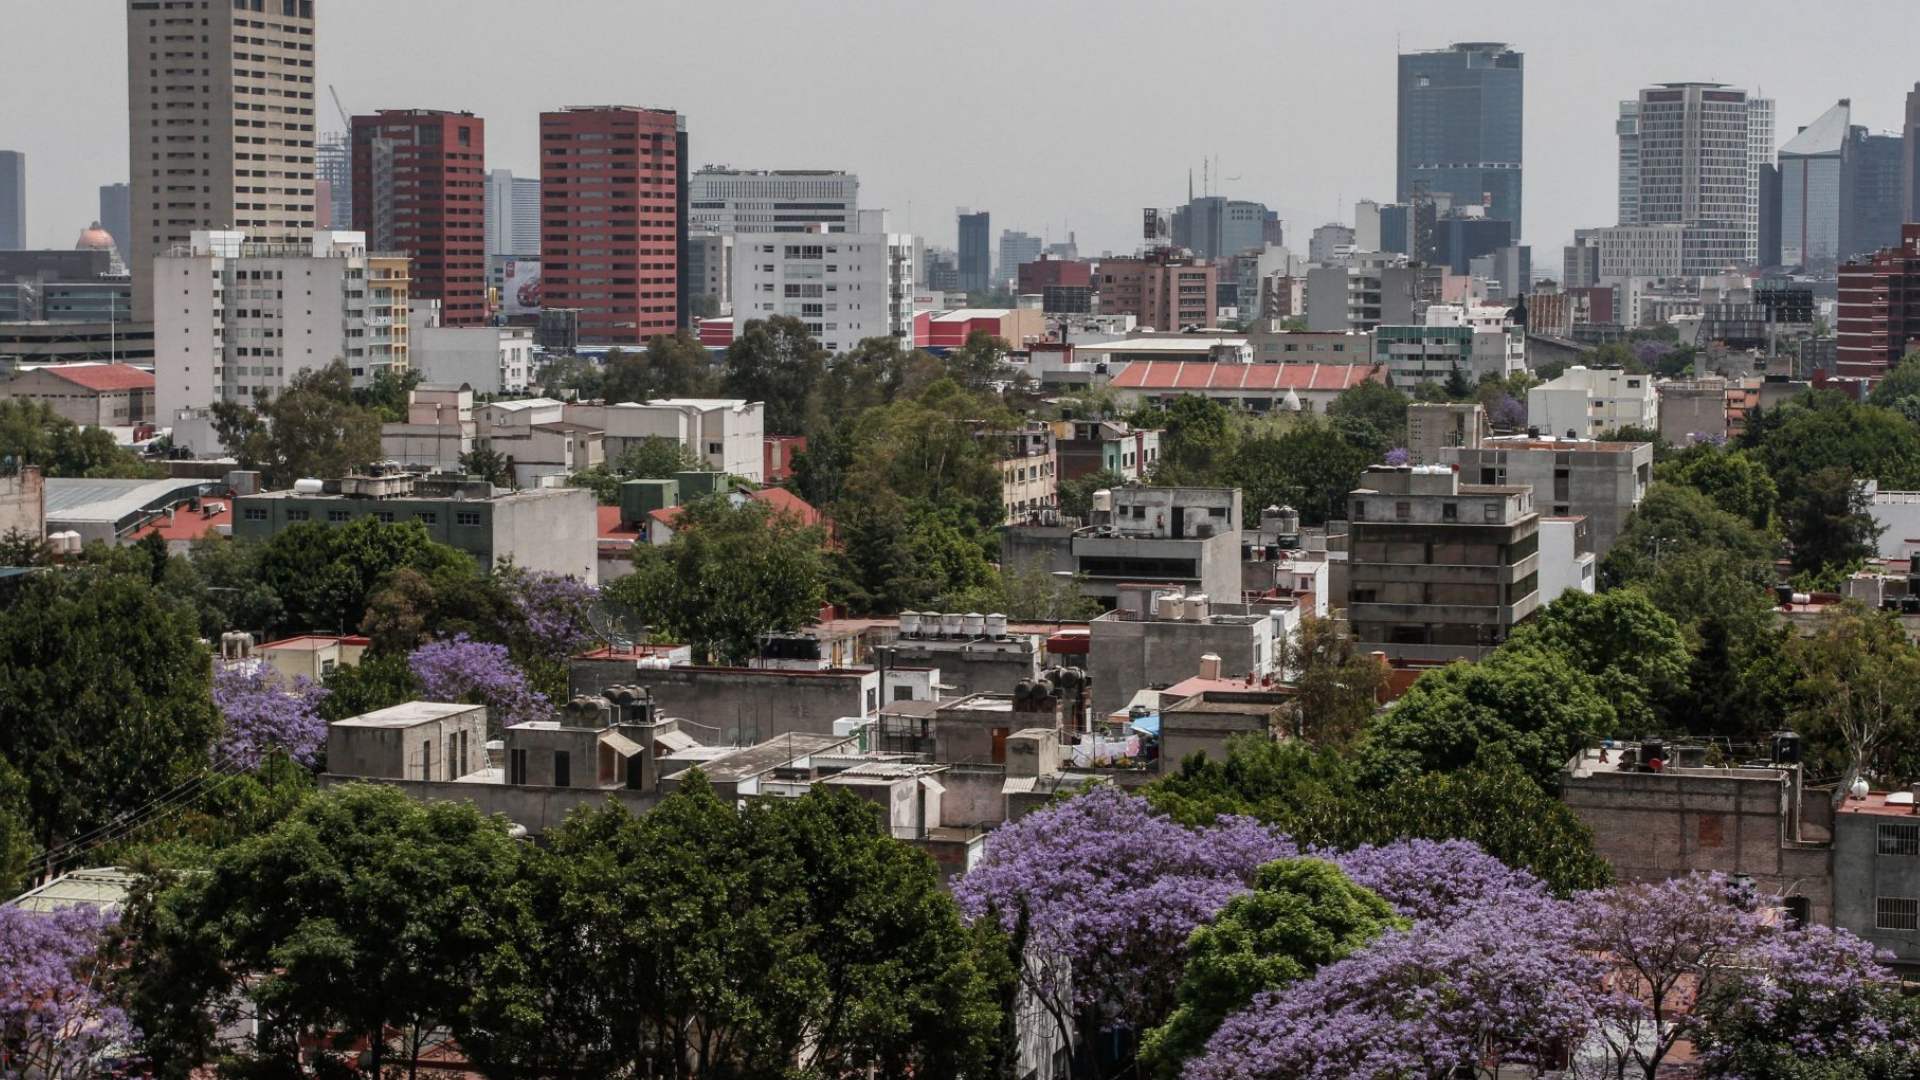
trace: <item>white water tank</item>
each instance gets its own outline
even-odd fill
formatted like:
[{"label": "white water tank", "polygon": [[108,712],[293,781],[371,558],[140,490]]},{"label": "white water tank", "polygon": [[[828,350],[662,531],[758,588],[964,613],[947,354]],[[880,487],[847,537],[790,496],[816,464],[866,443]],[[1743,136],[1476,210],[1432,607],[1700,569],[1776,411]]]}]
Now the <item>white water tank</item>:
[{"label": "white water tank", "polygon": [[1154,613],[1156,617],[1165,620],[1179,620],[1183,618],[1184,606],[1184,598],[1182,592],[1175,591],[1158,595],[1156,600]]},{"label": "white water tank", "polygon": [[901,612],[899,618],[899,632],[902,637],[917,637],[921,632],[922,616],[918,611],[907,610]]},{"label": "white water tank", "polygon": [[1111,511],[1112,507],[1112,491],[1108,489],[1097,489],[1092,494],[1091,509],[1096,512]]},{"label": "white water tank", "polygon": [[1186,598],[1184,605],[1184,616],[1186,621],[1200,622],[1207,620],[1209,608],[1208,597],[1204,594],[1195,594]]},{"label": "white water tank", "polygon": [[1008,632],[1008,619],[1006,615],[1001,613],[990,613],[985,616],[985,631],[988,636],[998,639],[1006,637]]},{"label": "white water tank", "polygon": [[324,482],[316,478],[304,478],[295,480],[294,491],[299,494],[321,494],[324,490]]},{"label": "white water tank", "polygon": [[962,630],[964,637],[975,638],[982,636],[985,631],[985,620],[983,614],[976,612],[969,612],[962,615]]},{"label": "white water tank", "polygon": [[939,615],[940,631],[943,636],[951,638],[960,636],[963,624],[963,616],[959,613],[943,613]]}]

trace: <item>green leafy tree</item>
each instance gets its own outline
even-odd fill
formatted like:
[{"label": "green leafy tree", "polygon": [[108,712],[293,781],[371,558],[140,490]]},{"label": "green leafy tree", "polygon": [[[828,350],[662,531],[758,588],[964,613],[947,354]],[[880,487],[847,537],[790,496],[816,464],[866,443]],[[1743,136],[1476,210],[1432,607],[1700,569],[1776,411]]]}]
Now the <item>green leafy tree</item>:
[{"label": "green leafy tree", "polygon": [[1007,357],[1011,347],[1005,340],[984,331],[977,330],[970,333],[964,345],[948,355],[946,366],[950,378],[970,392],[981,393],[992,390],[997,383],[1008,378]]},{"label": "green leafy tree", "polygon": [[207,769],[218,722],[211,700],[211,662],[190,612],[168,600],[142,577],[90,569],[34,575],[18,586],[13,602],[0,613],[0,754],[25,782],[29,822],[42,850],[85,837],[121,816],[150,805],[157,797]]},{"label": "green leafy tree", "polygon": [[1423,774],[1403,782],[1382,786],[1367,780],[1346,751],[1244,736],[1230,742],[1226,759],[1196,754],[1145,790],[1154,807],[1189,826],[1211,826],[1221,814],[1254,816],[1305,845],[1342,850],[1406,839],[1469,840],[1510,866],[1530,870],[1562,896],[1608,883],[1609,866],[1595,853],[1591,831],[1561,802],[1513,765]]},{"label": "green leafy tree", "polygon": [[495,934],[495,912],[515,879],[521,855],[502,818],[489,819],[465,802],[419,803],[391,786],[353,784],[316,796],[272,832],[242,842],[219,856],[208,874],[187,877],[151,901],[160,911],[144,921],[151,933],[139,942],[135,970],[168,976],[168,983],[135,991],[141,1026],[205,1037],[207,1031],[182,1012],[207,1013],[232,994],[244,995],[257,1012],[261,1028],[250,1059],[282,1068],[294,1066],[304,1039],[344,1052],[350,1040],[364,1040],[372,1075],[396,1065],[417,1073],[421,1053],[439,1032],[459,1023]]},{"label": "green leafy tree", "polygon": [[1364,729],[1378,707],[1379,697],[1386,684],[1386,670],[1374,657],[1359,648],[1340,622],[1306,615],[1296,633],[1286,642],[1285,667],[1295,691],[1286,712],[1293,736],[1320,746],[1341,747],[1349,745]]},{"label": "green leafy tree", "polygon": [[1100,490],[1109,490],[1125,485],[1126,479],[1118,473],[1109,469],[1100,469],[1073,479],[1061,481],[1058,486],[1058,510],[1064,516],[1069,516],[1086,522],[1091,514],[1093,493]]},{"label": "green leafy tree", "polygon": [[654,629],[693,646],[697,653],[737,664],[757,655],[760,636],[771,632],[790,631],[815,618],[824,599],[822,532],[750,500],[736,507],[724,498],[711,498],[684,507],[668,545],[635,549],[635,573],[614,582],[606,591],[614,599],[638,611]]},{"label": "green leafy tree", "polygon": [[1883,529],[1871,516],[1871,501],[1851,470],[1843,466],[1831,466],[1811,472],[1781,507],[1793,568],[1801,573],[1849,569],[1876,553],[1878,538]]},{"label": "green leafy tree", "polygon": [[514,486],[513,458],[494,450],[483,441],[470,451],[459,456],[458,467],[463,474],[486,481],[498,487],[509,488]]},{"label": "green leafy tree", "polygon": [[1316,525],[1344,515],[1347,494],[1355,488],[1366,466],[1379,460],[1387,446],[1372,426],[1349,417],[1337,418],[1331,423],[1308,417],[1262,428],[1242,440],[1224,472],[1224,483],[1241,488],[1246,506],[1290,505],[1298,509],[1305,524]]},{"label": "green leafy tree", "polygon": [[1356,951],[1385,930],[1407,925],[1380,896],[1352,882],[1333,864],[1316,858],[1282,859],[1259,868],[1251,890],[1229,901],[1212,923],[1196,928],[1188,945],[1188,959],[1176,992],[1178,1005],[1163,1024],[1145,1035],[1140,1060],[1154,1075],[1174,1080],[1187,1060],[1200,1054],[1223,1019],[1247,1007],[1260,992],[1278,989]]},{"label": "green leafy tree", "polygon": [[1050,622],[1085,621],[1098,616],[1102,609],[1098,602],[1082,593],[1083,580],[1071,575],[1059,576],[1049,571],[1040,562],[1028,562],[993,570],[987,584],[956,592],[941,598],[937,606],[944,611],[970,611],[1003,614],[1016,621]]},{"label": "green leafy tree", "polygon": [[1151,478],[1157,485],[1214,484],[1233,456],[1239,438],[1232,414],[1218,402],[1193,395],[1182,395],[1166,407],[1163,419],[1156,425],[1164,428],[1161,457],[1154,467]]},{"label": "green leafy tree", "polygon": [[834,519],[838,546],[828,559],[831,598],[859,614],[884,614],[931,605],[940,597],[994,589],[996,573],[988,558],[976,523],[962,518],[950,508],[942,513],[927,499],[907,501],[885,489],[873,489],[871,496],[844,500]]},{"label": "green leafy tree", "polygon": [[260,581],[279,601],[283,612],[276,631],[347,631],[361,626],[371,598],[393,571],[408,567],[430,575],[439,570],[476,574],[482,572],[470,555],[432,540],[418,521],[383,523],[365,516],[341,527],[299,522],[276,533],[262,545],[256,569]]},{"label": "green leafy tree", "polygon": [[671,335],[653,337],[642,351],[609,350],[598,395],[610,403],[625,402],[644,402],[660,398],[710,395],[717,383],[711,355],[691,332],[683,330]]},{"label": "green leafy tree", "polygon": [[1422,675],[1404,697],[1372,722],[1362,747],[1363,769],[1384,784],[1427,772],[1445,772],[1473,765],[1515,765],[1544,789],[1557,790],[1559,772],[1588,739],[1611,732],[1617,726],[1615,707],[1600,694],[1593,680],[1560,658],[1534,651],[1499,651],[1477,664],[1458,662]]},{"label": "green leafy tree", "polygon": [[322,680],[328,693],[320,702],[319,710],[323,719],[334,722],[418,699],[424,691],[408,664],[406,652],[367,652],[356,665],[339,665]]},{"label": "green leafy tree", "polygon": [[801,435],[812,397],[825,369],[827,354],[798,319],[788,316],[776,316],[769,319],[749,320],[728,348],[723,362],[722,387],[726,395],[764,403],[766,434]]},{"label": "green leafy tree", "polygon": [[697,772],[654,810],[637,818],[616,804],[578,812],[531,858],[532,872],[507,900],[504,935],[490,952],[457,1036],[492,1075],[565,1076],[665,1075],[678,1077],[984,1075],[1000,1023],[990,971],[926,857],[889,837],[867,805],[843,792],[816,791],[797,800],[753,801],[743,812],[717,798]]},{"label": "green leafy tree", "polygon": [[1656,466],[1655,477],[1658,481],[1692,487],[1721,509],[1744,519],[1756,529],[1766,530],[1771,523],[1778,496],[1773,480],[1764,467],[1750,452],[1736,449],[1731,450],[1709,444],[1700,444],[1678,452]]},{"label": "green leafy tree", "polygon": [[[1758,589],[1772,582],[1777,545],[1771,536],[1752,526],[1747,520],[1724,509],[1696,488],[1670,483],[1654,483],[1635,509],[1599,568],[1602,587],[1608,588],[1659,580],[1664,562],[1696,553],[1719,553]],[[1647,593],[1664,606],[1665,588],[1648,587]]]},{"label": "green leafy tree", "polygon": [[28,883],[28,872],[36,850],[31,806],[29,801],[27,780],[4,757],[0,757],[0,891],[16,896]]},{"label": "green leafy tree", "polygon": [[354,403],[373,412],[383,423],[397,423],[406,421],[412,393],[423,381],[422,373],[413,368],[397,369],[391,366],[384,366],[375,370],[366,387],[353,390],[351,396]]},{"label": "green leafy tree", "polygon": [[1378,432],[1382,441],[1391,446],[1405,443],[1407,410],[1411,400],[1406,394],[1381,382],[1367,380],[1342,392],[1328,408],[1328,415],[1336,417],[1352,417],[1367,422]]},{"label": "green leafy tree", "polygon": [[111,433],[96,427],[81,427],[57,413],[45,403],[27,399],[0,399],[0,467],[11,469],[24,465],[37,465],[48,478],[152,478],[163,474],[158,468],[141,461],[132,452],[120,446]]},{"label": "green leafy tree", "polygon": [[1656,719],[1671,715],[1672,704],[1685,685],[1692,657],[1682,627],[1638,589],[1616,589],[1597,595],[1575,590],[1563,594],[1516,630],[1501,652],[1533,650],[1558,658],[1593,679],[1600,694],[1614,705],[1618,726],[1628,731],[1652,729]]},{"label": "green leafy tree", "polygon": [[1858,775],[1896,778],[1892,754],[1920,730],[1920,652],[1908,640],[1896,615],[1849,606],[1822,614],[1810,635],[1791,638],[1786,649],[1800,676],[1795,687],[1794,727],[1808,736],[1810,756],[1822,766],[1840,771],[1843,790]]},{"label": "green leafy tree", "polygon": [[344,363],[337,360],[325,368],[301,370],[290,381],[287,388],[257,408],[229,399],[214,403],[214,427],[222,442],[244,468],[262,470],[269,485],[283,487],[300,478],[329,478],[350,474],[381,457],[380,418],[375,411],[355,404],[351,377]]},{"label": "green leafy tree", "polygon": [[52,548],[40,535],[10,527],[0,538],[0,566],[11,567],[47,566],[52,564],[54,557]]},{"label": "green leafy tree", "polygon": [[1783,507],[1796,504],[1821,471],[1831,467],[1847,467],[1857,479],[1875,479],[1888,488],[1909,490],[1920,483],[1920,428],[1893,410],[1853,402],[1837,391],[1811,391],[1800,395],[1748,425],[1742,437],[1743,445],[1751,447],[1776,483]]},{"label": "green leafy tree", "polygon": [[613,471],[619,479],[669,479],[679,472],[705,470],[708,463],[687,449],[685,444],[676,439],[646,438],[626,447],[613,464]]},{"label": "green leafy tree", "polygon": [[1920,421],[1920,350],[1907,353],[1897,365],[1875,384],[1867,399],[1867,404],[1887,408],[1913,421]]}]

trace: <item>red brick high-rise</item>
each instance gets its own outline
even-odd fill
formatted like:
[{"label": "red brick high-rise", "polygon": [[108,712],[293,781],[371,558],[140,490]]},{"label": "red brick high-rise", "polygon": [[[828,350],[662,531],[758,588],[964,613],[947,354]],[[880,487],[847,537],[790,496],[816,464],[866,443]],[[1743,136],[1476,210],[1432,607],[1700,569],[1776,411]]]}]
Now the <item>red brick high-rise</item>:
[{"label": "red brick high-rise", "polygon": [[1839,268],[1836,337],[1836,375],[1877,380],[1898,364],[1907,351],[1920,341],[1920,224],[1902,224],[1900,247],[1881,250],[1863,261],[1844,264]]},{"label": "red brick high-rise", "polygon": [[596,344],[642,344],[656,336],[673,334],[680,323],[679,238],[684,235],[685,191],[684,130],[675,111],[624,106],[573,107],[541,114],[541,234],[543,307],[579,309],[579,341]]},{"label": "red brick high-rise", "polygon": [[485,170],[484,121],[470,113],[435,110],[383,110],[376,114],[352,117],[353,228],[366,233],[369,250],[406,253],[412,260],[412,296],[440,300],[443,325],[483,325],[487,319],[484,228]]}]

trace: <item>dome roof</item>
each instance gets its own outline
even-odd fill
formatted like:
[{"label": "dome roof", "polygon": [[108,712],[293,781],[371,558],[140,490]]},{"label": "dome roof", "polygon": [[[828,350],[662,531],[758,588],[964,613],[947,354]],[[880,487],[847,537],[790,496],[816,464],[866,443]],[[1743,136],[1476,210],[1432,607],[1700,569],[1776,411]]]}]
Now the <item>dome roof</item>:
[{"label": "dome roof", "polygon": [[98,221],[95,221],[81,233],[75,246],[75,250],[114,250],[115,246],[111,236]]}]

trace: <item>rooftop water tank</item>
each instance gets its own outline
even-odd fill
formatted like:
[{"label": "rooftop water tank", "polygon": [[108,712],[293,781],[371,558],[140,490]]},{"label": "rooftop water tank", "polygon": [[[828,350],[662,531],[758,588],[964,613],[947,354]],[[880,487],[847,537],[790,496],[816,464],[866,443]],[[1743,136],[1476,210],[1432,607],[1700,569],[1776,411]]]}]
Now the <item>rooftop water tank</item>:
[{"label": "rooftop water tank", "polygon": [[959,613],[943,613],[939,615],[940,629],[943,636],[950,637],[957,637],[961,634],[963,623],[963,616]]},{"label": "rooftop water tank", "polygon": [[1006,615],[1001,613],[991,613],[985,616],[985,633],[989,636],[997,639],[1006,637],[1008,632],[1008,619]]},{"label": "rooftop water tank", "polygon": [[1207,619],[1209,611],[1209,600],[1205,594],[1195,594],[1186,598],[1184,605],[1184,616],[1186,621],[1202,622]]},{"label": "rooftop water tank", "polygon": [[974,638],[982,636],[985,631],[985,623],[984,616],[977,612],[969,612],[962,615],[962,631],[965,637]]},{"label": "rooftop water tank", "polygon": [[316,478],[304,478],[295,480],[294,491],[300,494],[321,494],[324,490],[324,482]]},{"label": "rooftop water tank", "polygon": [[1108,489],[1098,489],[1093,492],[1091,506],[1094,511],[1112,511],[1112,491]]},{"label": "rooftop water tank", "polygon": [[916,637],[921,633],[922,617],[918,611],[907,610],[901,612],[899,618],[899,631],[902,637]]},{"label": "rooftop water tank", "polygon": [[1184,598],[1182,593],[1178,591],[1162,594],[1157,597],[1154,615],[1162,620],[1178,620],[1183,617],[1184,609]]}]

